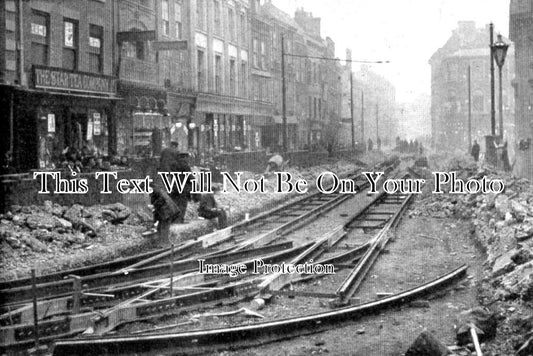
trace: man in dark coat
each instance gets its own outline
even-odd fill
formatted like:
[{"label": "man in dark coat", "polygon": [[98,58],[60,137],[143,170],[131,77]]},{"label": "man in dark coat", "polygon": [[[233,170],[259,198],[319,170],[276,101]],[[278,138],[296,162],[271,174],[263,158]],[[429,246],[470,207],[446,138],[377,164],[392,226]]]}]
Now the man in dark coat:
[{"label": "man in dark coat", "polygon": [[373,149],[373,142],[369,137],[368,142],[368,151],[372,151]]},{"label": "man in dark coat", "polygon": [[[188,160],[188,153],[180,153],[178,150],[178,143],[172,140],[171,146],[162,150],[160,161],[159,172],[191,172]],[[184,223],[184,220],[188,202],[191,198],[192,182],[192,178],[190,175],[186,182],[184,189],[180,192],[174,187],[173,191],[171,191],[169,195],[180,210],[178,217],[174,221],[178,223]]]},{"label": "man in dark coat", "polygon": [[[174,191],[169,194],[178,207],[180,211],[180,213],[175,222],[180,223],[184,223],[185,215],[187,209],[188,201],[191,200],[192,178],[193,177],[189,176],[181,193]],[[189,155],[188,153],[177,153],[173,171],[178,172],[192,172],[188,159]]]},{"label": "man in dark coat", "polygon": [[475,161],[477,162],[479,158],[480,148],[479,143],[478,145],[477,140],[475,140],[473,145],[472,146],[471,150],[471,154]]}]

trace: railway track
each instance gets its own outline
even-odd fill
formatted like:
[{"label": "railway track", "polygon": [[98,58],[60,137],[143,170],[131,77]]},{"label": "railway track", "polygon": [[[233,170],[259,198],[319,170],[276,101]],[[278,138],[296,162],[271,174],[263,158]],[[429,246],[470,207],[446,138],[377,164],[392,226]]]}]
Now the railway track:
[{"label": "railway track", "polygon": [[[212,263],[229,263],[252,257],[266,257],[274,262],[294,251],[299,253],[299,248],[290,249],[293,245],[289,242],[265,246],[264,245],[296,229],[307,221],[332,208],[350,196],[337,193],[325,195],[316,192],[218,232],[206,235],[177,247],[171,253],[170,249],[164,249],[104,264],[38,277],[34,286],[28,285],[29,278],[3,283],[1,292],[3,297],[2,312],[0,316],[1,333],[5,345],[24,343],[25,335],[29,337],[32,333],[29,326],[33,308],[29,303],[35,296],[39,301],[37,307],[37,319],[48,319],[57,315],[76,313],[88,308],[98,309],[108,307],[143,294],[146,289],[140,282],[167,277],[170,265],[174,265],[176,275],[193,271],[195,258],[185,259],[195,253],[196,260],[201,257]],[[52,321],[48,328],[45,323],[41,323],[44,329],[40,335],[48,335],[52,338],[65,328],[65,322]],[[366,182],[360,174],[352,176],[357,185],[363,188]],[[213,251],[209,250],[214,246],[220,247],[223,243],[229,241],[230,248],[224,248]],[[234,247],[235,243],[244,240],[254,240],[252,244],[242,243]],[[277,255],[269,256],[269,252],[283,251]]]},{"label": "railway track", "polygon": [[[287,327],[316,318],[315,325],[345,318],[356,313],[364,313],[389,305],[377,303],[363,308],[347,307],[369,269],[394,233],[394,229],[411,199],[410,195],[390,195],[382,193],[375,196],[344,223],[327,233],[315,237],[312,242],[300,241],[291,234],[352,196],[344,194],[323,195],[315,193],[252,219],[169,250],[158,251],[144,260],[131,260],[132,264],[124,263],[112,272],[74,277],[68,281],[49,280],[45,283],[37,284],[34,290],[22,284],[10,290],[11,306],[0,318],[0,335],[2,348],[25,347],[33,343],[37,332],[42,343],[89,331],[99,337],[58,341],[53,354],[114,354],[118,349],[125,350],[136,343],[129,337],[110,338],[105,335],[126,324],[149,320],[156,320],[162,316],[181,314],[218,305],[241,304],[255,297],[269,298],[273,295],[283,295],[330,299],[331,308],[343,307],[330,314],[317,315],[310,319],[279,321]],[[210,264],[243,264],[250,270],[259,257],[266,264],[298,264],[313,260],[312,266],[331,264],[343,279],[335,293],[315,291],[292,291],[286,287],[322,277],[318,275],[300,273],[290,274],[278,273],[252,275],[247,273],[235,279],[222,274],[214,275],[198,273],[197,266],[199,257]],[[134,337],[140,345],[146,339],[146,352],[161,351],[167,346],[187,349],[178,333],[155,337],[160,343],[150,341],[152,336],[141,334]],[[222,329],[213,336],[213,331],[193,331],[203,339],[223,340],[223,335],[239,334],[260,336],[271,340],[272,330],[270,324],[254,324],[249,334],[239,329],[226,331]],[[428,292],[463,275],[462,271],[431,285],[389,301],[391,305]],[[29,298],[39,295],[37,310],[38,327],[34,323],[32,305],[16,303],[17,298]],[[366,180],[360,179],[361,188]]]},{"label": "railway track", "polygon": [[[182,259],[193,255],[197,258],[202,258],[213,251],[209,249],[217,245],[223,249],[222,243],[226,243],[226,248],[244,250],[265,244],[278,238],[296,229],[312,219],[348,199],[350,195],[337,192],[327,195],[315,192],[252,218],[211,234],[205,235],[195,240],[191,240],[175,247],[172,258]],[[32,290],[30,279],[26,279],[3,283],[4,288],[0,290],[3,297],[3,301],[1,310],[4,314],[15,307],[31,301],[35,294],[39,300],[60,297],[76,292],[72,276],[78,276],[85,291],[90,292],[105,286],[139,282],[151,278],[157,278],[161,269],[157,268],[140,268],[149,265],[153,265],[163,260],[168,260],[171,253],[170,248],[137,256],[114,263],[107,263],[90,267],[84,269],[72,270],[39,277],[36,281],[36,291]],[[351,178],[362,188],[366,187],[367,181],[361,174],[354,174]],[[0,317],[0,325],[5,324],[5,318]],[[237,241],[239,247],[233,247]]]}]

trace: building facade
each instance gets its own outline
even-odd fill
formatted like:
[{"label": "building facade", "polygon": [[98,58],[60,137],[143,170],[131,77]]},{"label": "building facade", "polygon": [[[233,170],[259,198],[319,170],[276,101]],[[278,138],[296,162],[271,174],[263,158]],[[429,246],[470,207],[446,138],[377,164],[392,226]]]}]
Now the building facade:
[{"label": "building facade", "polygon": [[116,126],[115,115],[117,96],[117,77],[114,58],[116,51],[114,38],[116,9],[112,1],[21,1],[7,0],[2,2],[0,13],[2,28],[0,38],[3,48],[0,60],[0,94],[2,107],[7,109],[1,111],[2,132],[8,133],[2,141],[2,153],[11,152],[13,157],[11,164],[21,170],[53,168],[62,160],[63,152],[68,148],[81,149],[90,142],[92,148],[106,154],[112,154],[116,146],[116,138],[113,134]]},{"label": "building facade", "polygon": [[342,84],[343,69],[335,55],[335,42],[330,38],[321,38],[321,19],[299,8],[292,17],[275,7],[269,0],[72,0],[5,0],[0,7],[0,42],[4,48],[0,53],[0,104],[7,109],[1,112],[1,128],[10,134],[0,144],[2,156],[11,151],[13,158],[11,164],[21,171],[39,168],[55,168],[72,151],[89,150],[103,156],[154,157],[172,141],[178,141],[180,151],[201,155],[283,148],[284,116],[287,124],[287,150],[326,148],[338,143],[341,134]]},{"label": "building facade", "polygon": [[514,89],[514,96],[516,104],[516,111],[514,120],[516,137],[515,144],[516,160],[514,171],[517,175],[533,179],[533,93],[533,2],[526,0],[512,0],[510,6],[510,38],[514,41],[515,49],[516,72],[512,82]]},{"label": "building facade", "polygon": [[[476,139],[484,151],[484,137],[491,134],[491,106],[489,28],[476,28],[474,21],[459,22],[458,28],[453,33],[444,46],[434,53],[429,62],[431,66],[431,127],[433,143],[437,150],[449,150],[458,149],[468,152],[469,102],[471,113],[471,125],[472,143]],[[514,99],[511,93],[510,79],[514,76],[514,50],[512,45],[509,50],[507,59],[502,71],[502,76],[504,139],[509,142],[509,152],[512,157],[514,142],[514,124],[511,119],[514,114]],[[495,84],[495,92],[498,92],[499,84],[497,78]],[[468,88],[469,67],[470,69],[470,93]],[[496,94],[495,108],[499,107]],[[499,134],[499,128],[496,124],[496,134]],[[496,108],[496,122],[498,122],[498,113]],[[495,74],[496,78],[498,69],[496,65]]]}]

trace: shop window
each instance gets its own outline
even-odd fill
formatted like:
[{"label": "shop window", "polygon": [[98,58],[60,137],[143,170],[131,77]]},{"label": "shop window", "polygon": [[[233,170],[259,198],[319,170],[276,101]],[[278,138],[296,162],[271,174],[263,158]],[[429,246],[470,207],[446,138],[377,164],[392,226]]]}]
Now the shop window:
[{"label": "shop window", "polygon": [[43,65],[48,65],[49,37],[49,14],[34,11],[32,14],[31,25],[31,41],[32,39],[31,48],[31,56],[32,64]]},{"label": "shop window", "polygon": [[215,92],[219,94],[222,93],[222,60],[220,55],[215,55]]},{"label": "shop window", "polygon": [[103,71],[103,29],[101,26],[93,25],[91,23],[89,31],[90,31],[89,38],[89,69],[91,72],[102,73]]},{"label": "shop window", "polygon": [[78,48],[78,25],[77,21],[69,19],[65,19],[63,23],[64,27],[63,50],[63,68],[71,70],[76,70],[78,66],[78,60],[77,56]]},{"label": "shop window", "polygon": [[175,35],[177,39],[181,39],[182,37],[182,5],[181,0],[177,0],[175,3],[174,7],[175,17],[174,22],[175,20]]}]

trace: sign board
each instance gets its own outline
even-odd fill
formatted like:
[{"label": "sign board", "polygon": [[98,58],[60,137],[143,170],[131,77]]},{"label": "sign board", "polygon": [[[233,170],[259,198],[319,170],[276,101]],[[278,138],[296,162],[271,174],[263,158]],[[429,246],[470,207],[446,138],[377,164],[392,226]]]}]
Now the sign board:
[{"label": "sign board", "polygon": [[51,113],[49,114],[48,115],[48,132],[50,133],[54,133],[55,131],[55,114]]},{"label": "sign board", "polygon": [[71,71],[59,68],[39,66],[34,66],[34,87],[37,88],[50,89],[80,92],[89,92],[102,94],[115,94],[117,81],[114,77],[105,76],[89,73]]},{"label": "sign board", "polygon": [[92,121],[88,121],[87,125],[87,129],[86,140],[88,141],[92,140],[93,136],[93,123]]},{"label": "sign board", "polygon": [[101,118],[100,113],[96,112],[94,113],[93,114],[93,121],[94,119],[93,127],[93,131],[95,136],[97,136],[101,135]]},{"label": "sign board", "polygon": [[177,40],[175,41],[156,41],[152,42],[152,49],[155,51],[161,51],[180,50],[187,50],[188,48],[188,42],[185,40]]},{"label": "sign board", "polygon": [[149,31],[127,31],[117,32],[117,43],[128,42],[135,42],[156,41],[156,34],[154,30]]}]

